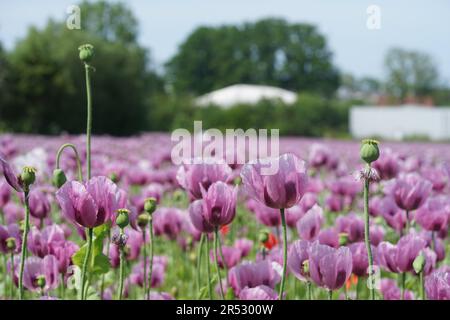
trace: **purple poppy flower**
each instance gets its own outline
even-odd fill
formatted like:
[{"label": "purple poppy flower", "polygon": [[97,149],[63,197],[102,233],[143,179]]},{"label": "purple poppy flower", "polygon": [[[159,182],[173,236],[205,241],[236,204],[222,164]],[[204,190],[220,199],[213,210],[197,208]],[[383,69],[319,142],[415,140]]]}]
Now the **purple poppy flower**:
[{"label": "purple poppy flower", "polygon": [[338,289],[343,286],[350,276],[352,271],[352,256],[350,250],[346,247],[340,247],[339,249],[335,249],[329,246],[319,244],[319,242],[315,241],[308,250],[310,275],[312,280],[319,286],[332,290]]},{"label": "purple poppy flower", "polygon": [[30,257],[25,261],[23,283],[25,288],[31,291],[37,291],[41,288],[38,287],[37,280],[39,276],[43,276],[45,279],[44,293],[57,288],[59,281],[58,260],[52,255],[48,255],[43,258],[34,257]]},{"label": "purple poppy flower", "polygon": [[31,228],[31,229],[28,235],[28,240],[27,245],[29,250],[35,255],[41,258],[51,253],[52,247],[56,247],[62,245],[65,241],[65,235],[63,230],[59,225],[53,224],[54,225],[47,226],[42,230],[40,230],[35,227]]},{"label": "purple poppy flower", "polygon": [[374,225],[370,225],[370,243],[375,246],[379,246],[377,245],[384,239],[385,231],[383,227],[382,226],[373,224]]},{"label": "purple poppy flower", "polygon": [[157,292],[151,291],[150,294],[149,300],[174,300],[174,299],[169,293],[163,292]]},{"label": "purple poppy flower", "polygon": [[339,235],[338,231],[334,228],[326,228],[328,229],[323,229],[319,232],[318,236],[318,240],[320,244],[327,245],[334,248],[338,248],[339,246]]},{"label": "purple poppy flower", "polygon": [[246,257],[250,252],[253,246],[253,241],[245,238],[239,238],[241,239],[237,239],[234,244],[234,247],[240,250],[241,252],[241,257]]},{"label": "purple poppy flower", "polygon": [[[154,288],[160,287],[163,283],[165,279],[165,275],[167,267],[167,257],[163,256],[155,256],[153,260],[153,266],[151,282],[151,287]],[[143,288],[144,278],[144,272],[143,261],[141,261],[133,267],[132,272],[130,276],[130,282]],[[149,272],[149,268],[147,267],[147,273],[145,276],[148,280]],[[147,266],[148,266],[150,262],[147,260]]]},{"label": "purple poppy flower", "polygon": [[428,168],[423,171],[423,176],[432,183],[432,189],[437,192],[442,192],[445,188],[447,184],[448,179],[443,168]]},{"label": "purple poppy flower", "polygon": [[414,218],[417,223],[421,225],[425,229],[431,231],[439,231],[446,228],[450,217],[450,202],[447,196],[439,196],[437,197],[429,198],[423,206],[417,210]]},{"label": "purple poppy flower", "polygon": [[33,189],[29,194],[29,199],[30,215],[38,219],[43,219],[47,217],[50,212],[51,208],[51,205],[47,195],[45,193],[38,189]]},{"label": "purple poppy flower", "polygon": [[281,223],[281,218],[279,210],[268,207],[253,199],[249,199],[247,202],[247,207],[250,211],[254,213],[257,220],[261,223],[269,227],[278,227]]},{"label": "purple poppy flower", "polygon": [[[294,205],[294,206],[290,208],[285,210],[286,222],[287,225],[292,228],[296,227],[296,225],[299,219],[305,215],[305,214],[309,209],[305,211],[303,209],[300,205]],[[278,216],[280,220],[280,224],[281,222],[281,218],[279,213],[278,211]],[[273,209],[271,209],[277,211],[279,210]],[[302,199],[300,202],[304,199],[302,197]]]},{"label": "purple poppy flower", "polygon": [[[391,279],[382,279],[380,283],[380,290],[384,300],[401,300],[401,291],[399,287],[397,285],[395,280]],[[409,290],[405,290],[404,297],[405,300],[414,300],[414,293]]]},{"label": "purple poppy flower", "polygon": [[307,281],[309,277],[309,274],[305,274],[304,269],[304,264],[309,260],[308,251],[310,246],[310,242],[303,240],[296,240],[290,247],[288,257],[288,265],[290,270],[298,280],[303,281]]},{"label": "purple poppy flower", "polygon": [[198,164],[182,165],[177,172],[176,178],[181,187],[188,191],[190,199],[193,200],[202,198],[202,192],[201,187],[207,191],[212,184],[219,181],[223,182],[227,182],[232,172],[231,168],[226,163],[209,160]]},{"label": "purple poppy flower", "polygon": [[316,204],[297,222],[297,230],[299,235],[301,239],[307,240],[311,240],[315,239],[319,232],[323,221],[323,211],[321,207]]},{"label": "purple poppy flower", "polygon": [[234,219],[236,211],[237,191],[237,187],[232,187],[223,182],[219,181],[212,184],[208,190],[209,191],[205,191],[202,186],[203,204],[203,212],[205,220],[211,225],[217,227],[229,224]]},{"label": "purple poppy flower", "polygon": [[422,254],[425,258],[425,263],[424,267],[423,272],[425,275],[428,275],[435,269],[437,260],[437,256],[435,252],[429,248],[424,248],[419,254],[419,255]]},{"label": "purple poppy flower", "polygon": [[415,259],[419,254],[427,245],[426,241],[422,238],[416,235],[412,234],[407,234],[409,235],[404,236],[398,241],[397,246],[397,266],[400,271],[403,272],[413,271],[413,267],[412,264]]},{"label": "purple poppy flower", "polygon": [[[127,238],[125,246],[125,256],[128,261],[134,261],[138,259],[143,245],[143,240],[142,233],[130,228],[126,228],[124,232]],[[120,262],[120,250],[118,245],[112,244],[110,247],[110,259],[112,267],[118,267]],[[118,235],[119,231],[114,229],[113,234]]]},{"label": "purple poppy flower", "polygon": [[214,226],[208,223],[204,216],[203,211],[203,200],[196,200],[189,205],[189,215],[193,226],[199,231],[203,233],[209,233],[214,231]]},{"label": "purple poppy flower", "polygon": [[14,251],[14,253],[16,253],[20,252],[21,244],[21,232],[17,224],[11,224],[7,226],[4,226],[0,225],[0,252],[5,253],[5,254],[10,252],[8,248],[7,247],[7,241],[5,241],[9,238],[14,238],[16,243],[16,247]]},{"label": "purple poppy flower", "polygon": [[386,221],[389,226],[399,233],[405,228],[407,220],[406,213],[397,206],[392,196],[388,196],[381,199],[380,209],[381,215]]},{"label": "purple poppy flower", "polygon": [[432,272],[429,276],[425,277],[425,289],[427,298],[431,300],[450,300],[450,270],[445,271],[437,270]]},{"label": "purple poppy flower", "polygon": [[343,176],[332,182],[329,187],[332,193],[339,196],[343,197],[347,197],[351,199],[355,199],[353,198],[360,192],[361,188],[361,182],[355,180],[354,177],[350,176]]},{"label": "purple poppy flower", "polygon": [[389,180],[396,177],[400,170],[400,160],[397,154],[393,152],[389,149],[385,149],[380,155],[378,159],[372,163],[373,168],[376,169],[379,174],[381,179],[385,180]]},{"label": "purple poppy flower", "polygon": [[61,207],[63,215],[70,221],[79,226],[90,228],[96,227],[110,220],[112,216],[118,208],[119,190],[115,184],[109,178],[99,176],[91,178],[86,184],[82,184],[76,181],[70,181],[65,183],[56,193],[56,197]]},{"label": "purple poppy flower", "polygon": [[[368,275],[368,266],[369,268],[368,257],[366,247],[364,242],[359,242],[348,245],[351,252],[353,265],[352,269],[352,273],[360,277]],[[378,264],[377,263],[377,252],[376,248],[372,246],[372,250],[374,265]]]},{"label": "purple poppy flower", "polygon": [[19,223],[20,221],[24,219],[25,211],[23,207],[19,205],[14,202],[8,202],[3,209],[3,213],[7,224]]},{"label": "purple poppy flower", "polygon": [[[245,191],[251,197],[259,201],[269,207],[277,209],[285,208],[289,208],[298,203],[306,191],[307,181],[306,166],[304,161],[299,159],[294,154],[285,154],[277,158],[272,158],[248,163],[242,168],[241,175]],[[271,175],[263,175],[263,170],[267,169],[266,164],[270,164],[272,168],[278,168],[277,172]]]},{"label": "purple poppy flower", "polygon": [[347,234],[349,242],[358,242],[364,240],[364,221],[355,214],[351,213],[345,216],[339,216],[335,221],[335,225],[338,232]]},{"label": "purple poppy flower", "polygon": [[[226,266],[228,269],[234,267],[240,260],[242,256],[241,253],[243,252],[238,248],[232,247],[224,245],[222,247],[223,258],[224,256]],[[224,266],[221,255],[219,253],[218,258],[218,263],[221,268],[224,268]],[[213,250],[211,250],[210,253],[210,258],[215,264],[214,254]]]},{"label": "purple poppy flower", "polygon": [[170,239],[174,240],[183,229],[183,219],[182,217],[183,213],[178,208],[173,208],[161,207],[156,210],[153,215],[153,224],[155,235],[159,236],[162,235],[166,235]]},{"label": "purple poppy flower", "polygon": [[242,300],[277,300],[278,298],[278,294],[271,288],[267,286],[264,285],[260,285],[252,288],[245,287],[247,288],[242,289],[239,295],[239,299]]},{"label": "purple poppy flower", "polygon": [[228,275],[228,281],[234,292],[237,297],[240,293],[245,287],[252,288],[256,287],[260,285],[265,285],[273,289],[277,283],[279,283],[281,279],[281,274],[275,270],[272,264],[273,263],[268,260],[258,262],[254,263],[249,262],[245,262],[230,269]]},{"label": "purple poppy flower", "polygon": [[312,145],[310,149],[308,161],[311,166],[315,168],[318,168],[326,166],[330,162],[332,154],[332,151],[326,146],[322,144],[318,144],[316,143]]},{"label": "purple poppy flower", "polygon": [[0,155],[0,163],[3,173],[8,184],[14,189],[18,192],[22,192],[23,191],[22,187],[22,183],[20,177],[14,170],[12,166],[3,158],[1,154]]},{"label": "purple poppy flower", "polygon": [[72,256],[79,250],[79,246],[75,243],[71,241],[66,241],[62,243],[56,242],[58,243],[52,243],[50,247],[50,253],[55,256],[58,262],[58,269],[60,273],[64,275],[67,274],[69,268],[72,264]]},{"label": "purple poppy flower", "polygon": [[413,173],[409,173],[402,177],[397,178],[392,188],[392,194],[398,207],[404,210],[410,211],[415,210],[422,206],[428,197],[432,189],[432,185],[429,181],[422,178],[417,174]]},{"label": "purple poppy flower", "polygon": [[11,195],[11,190],[9,186],[6,181],[2,180],[0,180],[0,209],[4,208],[5,205],[10,201]]}]

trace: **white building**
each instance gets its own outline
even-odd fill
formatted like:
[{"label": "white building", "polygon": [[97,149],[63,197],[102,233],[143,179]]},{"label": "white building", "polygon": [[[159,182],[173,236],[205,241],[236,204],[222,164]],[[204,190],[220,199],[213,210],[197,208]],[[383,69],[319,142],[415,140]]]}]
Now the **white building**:
[{"label": "white building", "polygon": [[297,94],[287,90],[270,86],[242,84],[236,84],[209,93],[201,96],[196,99],[196,104],[200,106],[205,106],[213,104],[224,108],[228,108],[237,104],[255,104],[264,99],[273,100],[280,100],[286,104],[291,104],[295,102],[297,98]]},{"label": "white building", "polygon": [[403,106],[356,106],[351,108],[350,115],[350,131],[353,137],[357,138],[374,137],[379,137],[387,139],[398,140],[413,136],[420,136],[427,137],[432,140],[446,140],[450,139],[450,107],[428,107],[412,105],[407,105]]}]

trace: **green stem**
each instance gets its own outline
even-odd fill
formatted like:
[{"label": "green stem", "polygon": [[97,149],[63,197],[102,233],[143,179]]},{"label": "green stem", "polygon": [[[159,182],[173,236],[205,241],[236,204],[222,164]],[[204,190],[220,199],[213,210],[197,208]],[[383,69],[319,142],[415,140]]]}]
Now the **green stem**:
[{"label": "green stem", "polygon": [[[367,177],[364,181],[364,206],[365,226],[365,230],[364,235],[367,253],[368,256],[369,274],[371,280],[374,272],[373,265],[373,259],[370,241],[370,226],[369,203],[369,180]],[[370,299],[375,301],[375,289],[373,285],[371,285],[370,292]],[[368,163],[368,169],[370,169],[370,165]]]},{"label": "green stem", "polygon": [[61,294],[60,292],[61,298],[59,299],[64,300],[65,296],[65,286],[64,282],[65,278],[65,274],[61,274]]},{"label": "green stem", "polygon": [[[216,267],[216,272],[217,274],[220,291],[221,297],[223,301],[225,298],[222,283],[221,279],[220,270],[218,259],[218,236],[219,238],[218,231],[218,227],[216,227],[215,230],[214,249],[214,256]],[[224,263],[226,262],[222,261],[223,264],[226,264]]]},{"label": "green stem", "polygon": [[87,236],[87,240],[88,244],[86,253],[84,259],[82,268],[81,281],[81,300],[85,300],[86,299],[85,294],[86,276],[88,265],[90,259],[92,247],[93,229],[94,228],[88,228]]},{"label": "green stem", "polygon": [[285,211],[282,207],[280,210],[283,233],[283,271],[280,288],[279,291],[279,300],[282,300],[284,291],[286,275],[287,271],[287,230],[285,218]]},{"label": "green stem", "polygon": [[8,275],[7,268],[7,263],[8,257],[6,253],[3,256],[3,269],[4,267],[3,279],[4,297],[6,298],[8,295],[8,280],[7,273]]},{"label": "green stem", "polygon": [[355,299],[358,300],[359,300],[359,297],[360,285],[361,282],[358,276],[356,284],[356,294]]},{"label": "green stem", "polygon": [[[124,252],[124,246],[120,245],[119,247],[120,253],[120,265],[119,284],[119,295],[118,300],[122,300],[123,296],[124,276],[125,255]],[[121,236],[125,233],[123,233],[123,229],[120,230],[120,234]]]},{"label": "green stem", "polygon": [[419,273],[420,289],[420,296],[422,300],[426,300],[425,293],[424,284],[424,280],[423,271]]},{"label": "green stem", "polygon": [[205,235],[206,234],[202,233],[200,241],[198,248],[197,261],[197,294],[200,294],[201,282],[201,263],[203,251]]},{"label": "green stem", "polygon": [[210,235],[206,234],[206,245],[207,255],[206,253],[207,260],[206,258],[207,264],[207,269],[208,283],[208,287],[209,297],[212,301],[212,289],[211,280],[210,261],[210,243],[209,236]]},{"label": "green stem", "polygon": [[226,275],[226,279],[228,282],[228,268],[225,261],[222,249],[221,238],[220,240],[220,235],[218,232],[218,245],[219,251],[221,258],[222,262]]},{"label": "green stem", "polygon": [[75,145],[68,143],[64,144],[59,148],[59,149],[57,153],[56,160],[56,168],[59,169],[60,167],[60,159],[63,151],[67,148],[71,148],[74,152],[76,159],[78,175],[78,179],[81,183],[83,181],[82,172],[82,168],[80,159],[79,154]]},{"label": "green stem", "polygon": [[435,238],[435,233],[433,230],[431,233],[431,248],[434,252],[435,250],[435,245],[436,247],[435,241],[436,243]]},{"label": "green stem", "polygon": [[332,294],[333,294],[332,290],[328,290],[328,300],[332,300]]},{"label": "green stem", "polygon": [[405,289],[406,277],[406,273],[404,272],[400,274],[401,278],[401,300],[404,300],[405,294]]},{"label": "green stem", "polygon": [[312,285],[311,281],[308,281],[306,282],[307,286],[307,298],[308,300],[312,300]]},{"label": "green stem", "polygon": [[85,64],[86,83],[87,101],[87,117],[86,140],[86,152],[87,174],[87,180],[89,180],[91,176],[91,140],[92,118],[92,97],[91,92],[90,73],[90,69],[91,67],[87,64]]},{"label": "green stem", "polygon": [[27,248],[27,241],[29,225],[30,214],[29,203],[29,192],[28,187],[24,189],[25,209],[25,220],[22,240],[21,253],[21,257],[19,273],[19,299],[22,300],[23,298],[24,291],[23,284],[23,278],[25,261]]},{"label": "green stem", "polygon": [[408,234],[409,232],[410,227],[409,212],[410,211],[406,210],[406,227],[405,234]]},{"label": "green stem", "polygon": [[146,240],[146,231],[144,227],[142,230],[143,246],[142,251],[143,249],[143,261],[144,273],[143,281],[144,289],[143,293],[144,293],[143,299],[145,300],[145,299],[147,292],[147,259]]},{"label": "green stem", "polygon": [[10,298],[13,299],[14,297],[14,275],[15,271],[14,258],[14,251],[12,250],[10,254],[11,270],[11,274],[10,291]]},{"label": "green stem", "polygon": [[147,295],[147,299],[150,299],[150,292],[152,284],[152,280],[153,262],[154,249],[153,230],[153,223],[151,215],[150,218],[149,222],[150,240],[150,256],[149,269],[148,282]]},{"label": "green stem", "polygon": [[[105,274],[103,274],[101,280],[100,298],[102,301],[103,299],[103,298],[105,287]],[[110,247],[111,239],[111,232],[109,229],[107,239],[106,252],[106,256],[109,256]]]}]

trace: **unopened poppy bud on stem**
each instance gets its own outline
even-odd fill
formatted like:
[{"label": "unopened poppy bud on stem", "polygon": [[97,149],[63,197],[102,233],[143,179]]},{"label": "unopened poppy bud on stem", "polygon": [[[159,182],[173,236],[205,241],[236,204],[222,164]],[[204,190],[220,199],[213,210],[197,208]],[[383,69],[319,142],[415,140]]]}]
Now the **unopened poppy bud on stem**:
[{"label": "unopened poppy bud on stem", "polygon": [[346,233],[339,233],[339,245],[341,246],[345,246],[348,242],[348,234]]},{"label": "unopened poppy bud on stem", "polygon": [[139,227],[144,228],[147,226],[151,218],[151,216],[149,214],[145,213],[138,215],[137,222]]},{"label": "unopened poppy bud on stem", "polygon": [[36,169],[32,167],[27,166],[25,167],[24,167],[20,176],[20,179],[24,187],[28,187],[34,183],[36,178]]},{"label": "unopened poppy bud on stem", "polygon": [[129,215],[130,211],[127,209],[118,209],[117,211],[116,224],[122,229],[124,229],[129,223]]},{"label": "unopened poppy bud on stem", "polygon": [[367,163],[368,164],[370,164],[378,159],[380,154],[378,144],[380,143],[376,140],[370,139],[363,139],[362,142],[360,152],[361,159]]},{"label": "unopened poppy bud on stem", "polygon": [[94,54],[94,47],[90,44],[84,44],[79,47],[79,56],[80,60],[86,63],[90,62]]},{"label": "unopened poppy bud on stem", "polygon": [[259,240],[261,244],[262,244],[266,243],[269,239],[269,231],[267,230],[262,230],[261,232],[260,230],[259,236]]},{"label": "unopened poppy bud on stem", "polygon": [[156,209],[157,204],[157,200],[155,198],[151,197],[145,200],[144,207],[144,211],[149,214],[152,215]]},{"label": "unopened poppy bud on stem", "polygon": [[57,188],[61,188],[67,180],[66,176],[63,170],[58,168],[53,171],[53,177],[52,181],[54,186]]}]

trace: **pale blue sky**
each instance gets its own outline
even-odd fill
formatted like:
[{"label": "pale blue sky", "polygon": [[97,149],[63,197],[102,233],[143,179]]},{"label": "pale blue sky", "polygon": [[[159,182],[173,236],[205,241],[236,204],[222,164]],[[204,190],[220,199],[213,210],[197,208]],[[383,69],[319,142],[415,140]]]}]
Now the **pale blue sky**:
[{"label": "pale blue sky", "polygon": [[[131,0],[126,1],[133,10],[139,21],[141,29],[139,39],[143,45],[150,48],[155,62],[161,64],[174,54],[178,46],[195,27],[202,25],[216,25],[249,21],[271,16],[285,18],[292,22],[307,22],[316,24],[325,35],[334,54],[334,60],[340,69],[359,76],[368,75],[379,77],[383,76],[383,56],[388,48],[395,46],[425,51],[432,55],[438,65],[441,77],[450,83],[450,0],[314,0],[169,0]],[[77,2],[68,0],[45,0],[35,1],[15,0],[11,1],[0,0],[0,40],[8,49],[13,47],[15,41],[25,35],[28,27],[32,25],[43,26],[49,17],[64,18],[67,6]],[[367,7],[374,4],[381,8],[381,30],[371,31],[366,28]]]}]

